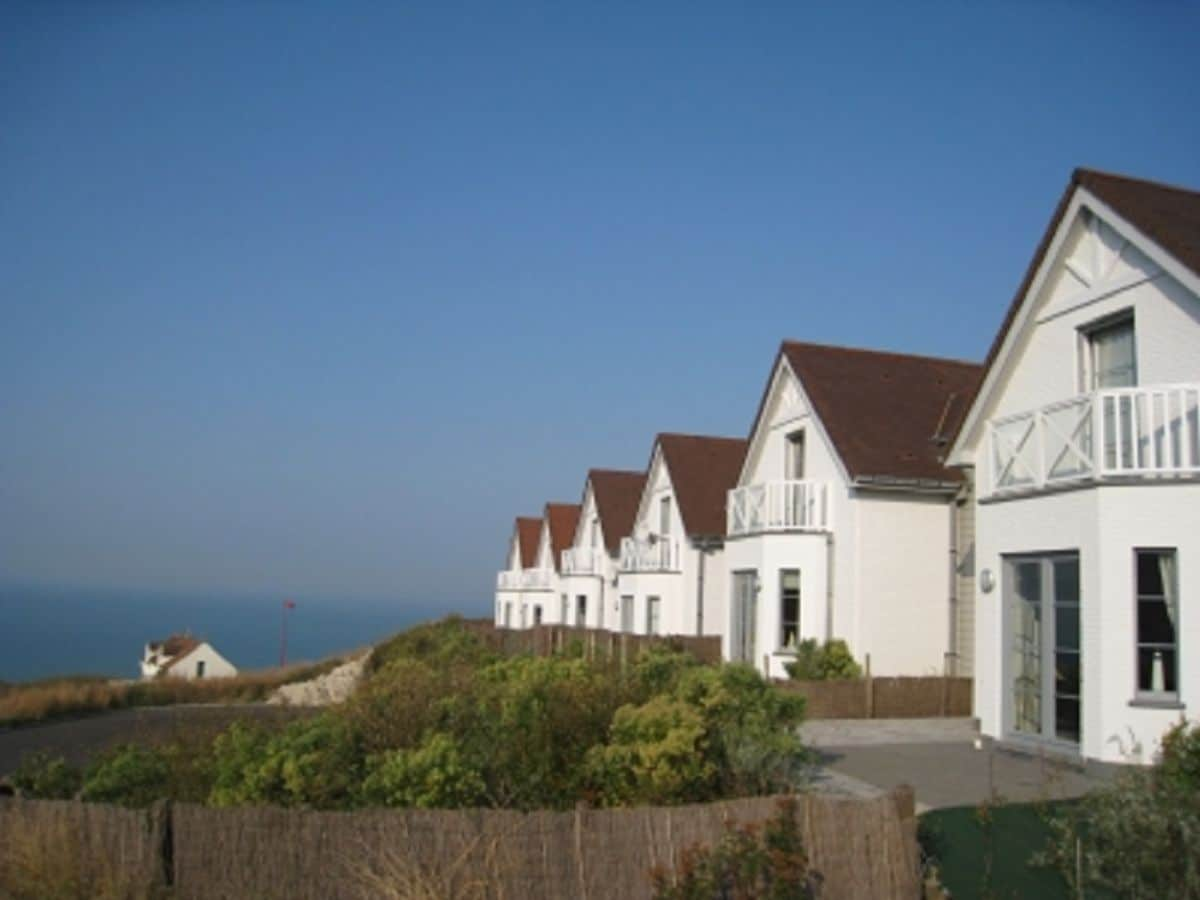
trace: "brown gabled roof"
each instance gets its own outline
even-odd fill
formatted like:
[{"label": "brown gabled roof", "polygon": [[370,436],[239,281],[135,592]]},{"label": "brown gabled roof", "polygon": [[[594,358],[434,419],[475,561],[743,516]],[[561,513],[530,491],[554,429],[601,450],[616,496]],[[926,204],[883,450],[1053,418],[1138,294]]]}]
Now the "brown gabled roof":
[{"label": "brown gabled roof", "polygon": [[[1076,187],[1083,187],[1109,206],[1194,273],[1200,276],[1200,192],[1159,183],[1077,167],[1064,191],[1039,242],[983,363],[984,374],[990,371],[1070,205]],[[975,395],[973,391],[968,408],[974,403]],[[957,440],[957,427],[951,438]]]},{"label": "brown gabled roof", "polygon": [[745,439],[676,434],[659,434],[655,443],[661,449],[670,477],[686,533],[690,536],[724,536],[726,527],[726,491],[736,486],[747,445]]},{"label": "brown gabled roof", "polygon": [[961,480],[961,474],[942,465],[948,439],[956,431],[974,393],[982,371],[979,364],[940,358],[786,341],[779,351],[800,381],[815,412],[852,479],[909,482],[955,482]]},{"label": "brown gabled roof", "polygon": [[545,507],[545,520],[550,532],[550,543],[554,569],[560,570],[562,551],[570,547],[573,541],[581,510],[580,504],[547,503]]},{"label": "brown gabled roof", "polygon": [[159,669],[160,674],[166,672],[204,642],[188,634],[173,634],[163,641],[149,643],[149,649],[161,653],[166,660]]},{"label": "brown gabled roof", "polygon": [[631,535],[646,477],[645,472],[594,469],[589,471],[588,478],[591,484],[607,550],[611,555],[619,552],[621,538]]},{"label": "brown gabled roof", "polygon": [[535,566],[542,523],[541,518],[527,517],[517,517],[515,525],[516,533],[519,545],[521,568],[531,568]]}]

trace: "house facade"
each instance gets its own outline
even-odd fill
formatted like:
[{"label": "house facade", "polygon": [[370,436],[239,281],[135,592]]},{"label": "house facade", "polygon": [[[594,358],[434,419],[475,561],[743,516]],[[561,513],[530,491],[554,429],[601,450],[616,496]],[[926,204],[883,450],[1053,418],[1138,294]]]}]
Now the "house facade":
[{"label": "house facade", "polygon": [[984,733],[1011,742],[1112,762],[1149,762],[1164,730],[1183,716],[1195,718],[1200,692],[1200,548],[1200,193],[1080,169],[1073,175],[990,351],[984,378],[954,443],[950,461],[972,473],[977,501],[975,517],[976,619],[975,710]]},{"label": "house facade", "polygon": [[163,677],[193,679],[231,677],[237,675],[237,668],[214,649],[211,644],[187,634],[175,634],[162,641],[150,642],[145,645],[140,663],[140,673],[143,680]]},{"label": "house facade", "polygon": [[517,517],[510,538],[505,568],[497,574],[495,598],[495,623],[497,627],[515,628],[526,627],[525,618],[527,614],[524,604],[524,591],[526,580],[526,572],[534,569],[542,527],[542,519],[534,517]]},{"label": "house facade", "polygon": [[575,626],[613,630],[619,625],[619,607],[616,588],[622,538],[630,534],[646,475],[640,472],[592,469],[586,480],[577,525],[571,545],[562,551],[560,563],[560,593],[567,596],[568,623]]},{"label": "house facade", "polygon": [[786,341],[782,344],[771,371],[736,485],[728,492],[725,555],[728,572],[728,621],[723,630],[725,658],[753,664],[765,674],[782,678],[800,640],[843,638],[858,661],[869,657],[873,674],[970,673],[970,646],[960,639],[971,610],[958,596],[970,576],[969,532],[958,527],[958,519],[970,519],[970,498],[961,475],[942,464],[948,437],[954,431],[978,382],[979,366],[958,361]]},{"label": "house facade", "polygon": [[747,444],[742,439],[661,433],[655,440],[630,534],[621,539],[618,567],[614,631],[638,634],[721,635],[725,620],[727,579],[724,561],[724,493],[734,484]]}]

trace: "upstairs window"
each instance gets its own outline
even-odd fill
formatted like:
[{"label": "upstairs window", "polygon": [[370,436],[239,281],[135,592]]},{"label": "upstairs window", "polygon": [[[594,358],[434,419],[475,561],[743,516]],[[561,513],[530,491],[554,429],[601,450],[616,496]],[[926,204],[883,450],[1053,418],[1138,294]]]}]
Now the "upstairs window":
[{"label": "upstairs window", "polygon": [[1133,313],[1127,312],[1114,318],[1110,318],[1081,331],[1084,347],[1082,355],[1083,369],[1081,380],[1083,390],[1088,391],[1109,388],[1133,387],[1137,385],[1136,345]]},{"label": "upstairs window", "polygon": [[803,480],[805,476],[805,432],[801,430],[788,435],[787,439],[784,478],[790,480]]},{"label": "upstairs window", "polygon": [[668,496],[660,498],[659,509],[659,533],[665,536],[671,534],[671,498]]}]

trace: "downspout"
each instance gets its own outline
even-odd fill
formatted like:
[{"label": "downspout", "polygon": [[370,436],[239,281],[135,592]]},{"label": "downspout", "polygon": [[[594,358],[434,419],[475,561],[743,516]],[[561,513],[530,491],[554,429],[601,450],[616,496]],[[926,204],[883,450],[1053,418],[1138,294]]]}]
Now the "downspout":
[{"label": "downspout", "polygon": [[834,576],[835,568],[834,535],[830,530],[826,535],[826,597],[825,642],[827,643],[833,639]]},{"label": "downspout", "polygon": [[958,546],[959,536],[958,532],[957,511],[959,499],[956,495],[949,504],[950,522],[949,573],[949,629],[948,652],[944,667],[944,675],[957,675],[958,653],[958,636],[957,629],[958,611],[957,578],[959,551]]},{"label": "downspout", "polygon": [[699,555],[697,575],[697,599],[696,622],[696,635],[700,637],[703,633],[704,619],[704,585],[706,552],[704,542],[699,543]]}]

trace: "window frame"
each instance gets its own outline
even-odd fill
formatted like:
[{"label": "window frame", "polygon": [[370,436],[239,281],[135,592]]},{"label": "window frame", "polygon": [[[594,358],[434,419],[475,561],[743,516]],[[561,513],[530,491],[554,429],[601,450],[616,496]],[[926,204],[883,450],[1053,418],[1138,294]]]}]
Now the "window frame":
[{"label": "window frame", "polygon": [[587,600],[588,598],[586,594],[576,594],[575,599],[575,623],[577,627],[586,627],[587,609]]},{"label": "window frame", "polygon": [[1080,393],[1090,393],[1104,389],[1098,385],[1095,355],[1096,347],[1094,340],[1096,335],[1126,324],[1130,327],[1132,334],[1133,358],[1133,387],[1139,384],[1139,371],[1137,347],[1137,328],[1135,310],[1130,306],[1082,324],[1077,327],[1078,376]]},{"label": "window frame", "polygon": [[[1179,606],[1176,613],[1178,619],[1182,617],[1182,596],[1179,589],[1180,584],[1179,555],[1178,547],[1154,546],[1133,547],[1132,595],[1133,603],[1133,664],[1134,704],[1175,706],[1181,703],[1182,641],[1182,630],[1178,621],[1174,625],[1175,639],[1172,645],[1175,655],[1174,677],[1175,691],[1158,691],[1142,689],[1140,681],[1140,653],[1143,647],[1162,647],[1167,645],[1156,643],[1143,643],[1140,639],[1140,611],[1143,595],[1139,589],[1139,563],[1141,554],[1170,555],[1173,559],[1174,588]],[[1159,599],[1151,595],[1144,595],[1149,599]],[[1163,594],[1164,603],[1167,595]]]},{"label": "window frame", "polygon": [[[788,433],[785,438],[785,480],[790,481],[807,479],[807,440],[805,428],[799,428]],[[800,463],[799,468],[800,474],[796,474],[796,462],[798,458]]]},{"label": "window frame", "polygon": [[647,595],[646,600],[645,634],[649,636],[654,636],[660,634],[662,600],[660,595]]},{"label": "window frame", "polygon": [[778,642],[777,651],[794,654],[796,648],[788,646],[786,639],[788,624],[785,618],[784,591],[784,579],[786,575],[794,573],[796,578],[796,609],[795,618],[792,623],[797,647],[801,639],[802,585],[801,569],[797,568],[782,568],[778,570],[778,589],[779,629],[777,634]]}]

